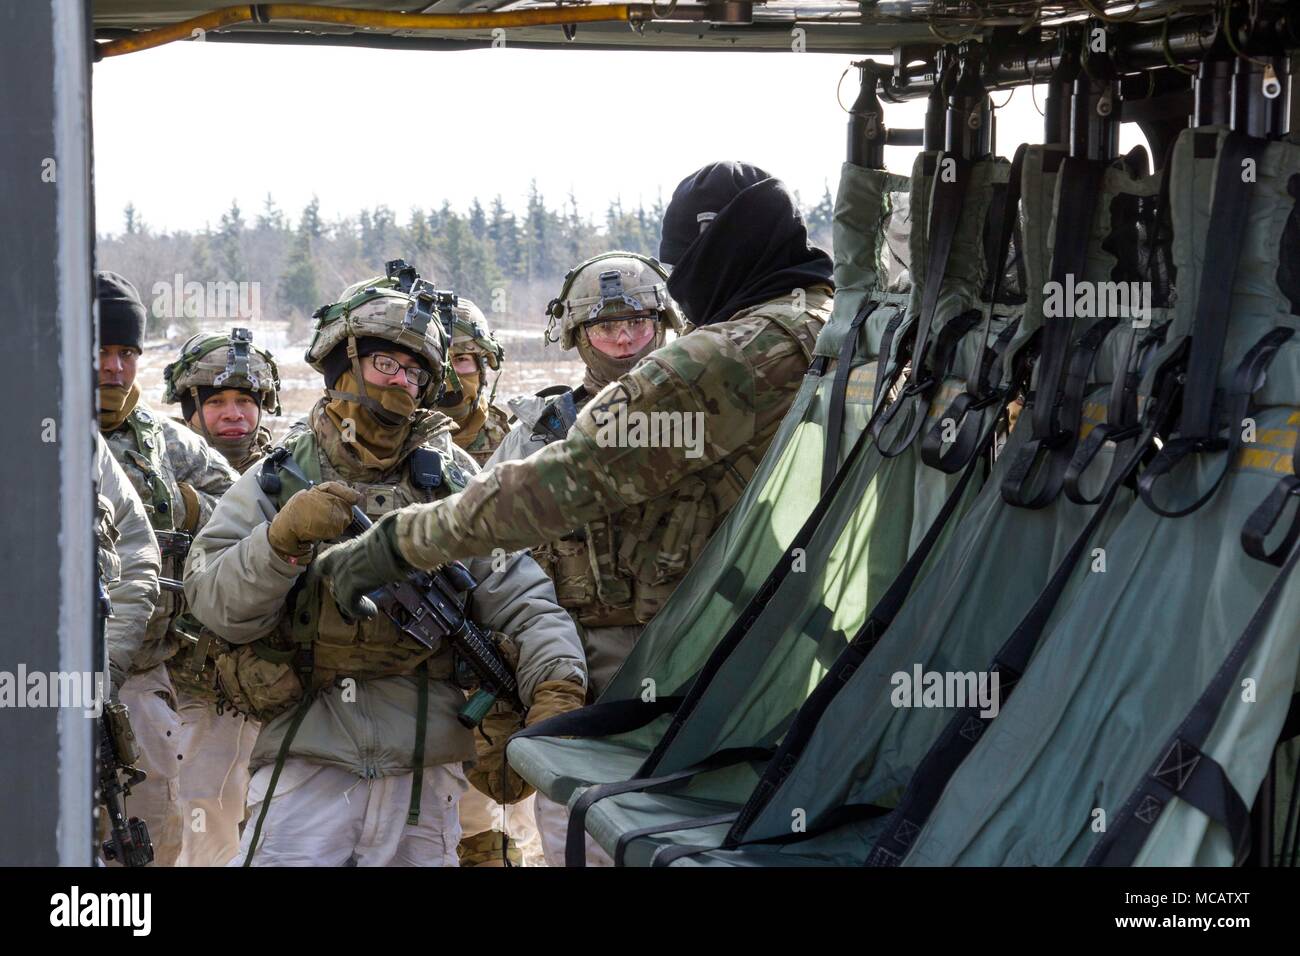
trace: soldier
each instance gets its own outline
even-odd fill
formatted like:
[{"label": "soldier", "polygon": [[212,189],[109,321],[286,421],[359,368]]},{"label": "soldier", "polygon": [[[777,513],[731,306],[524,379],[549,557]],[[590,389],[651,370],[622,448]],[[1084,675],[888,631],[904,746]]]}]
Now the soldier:
[{"label": "soldier", "polygon": [[[612,585],[591,607],[619,609],[627,618],[591,620],[592,625],[648,622],[741,494],[790,405],[810,361],[815,340],[831,312],[832,264],[826,253],[809,245],[805,225],[786,186],[759,169],[736,162],[707,166],[680,183],[665,214],[660,259],[676,264],[666,288],[695,328],[651,354],[588,401],[564,437],[524,460],[504,461],[473,480],[465,492],[449,500],[406,508],[382,525],[321,555],[319,573],[330,579],[338,602],[360,614],[374,611],[362,595],[411,567],[428,568],[497,548],[537,547],[584,528],[633,530],[616,556],[602,546],[597,556],[602,586]],[[648,441],[644,424],[651,412],[680,423],[679,441]],[[619,298],[612,275],[602,301]],[[560,577],[580,573],[565,566],[555,572]]]},{"label": "soldier", "polygon": [[[478,466],[451,441],[452,421],[433,409],[444,388],[451,297],[434,296],[418,281],[401,285],[389,277],[349,286],[338,303],[321,309],[307,360],[325,378],[326,394],[262,466],[245,474],[226,496],[196,542],[184,583],[195,617],[238,648],[216,662],[222,691],[237,708],[261,719],[240,859],[260,864],[457,865],[458,801],[468,785],[461,764],[476,757],[472,735],[455,719],[466,698],[453,679],[453,658],[445,641],[431,650],[404,634],[385,616],[363,621],[343,614],[318,576],[307,573],[320,546],[339,539],[352,525],[354,504],[384,527],[398,508],[448,496],[464,485]],[[525,552],[469,563],[478,582],[467,602],[475,621],[499,634],[503,655],[515,659],[520,694],[531,722],[577,708],[585,697],[585,663],[572,623],[555,601],[551,583]]]},{"label": "soldier", "polygon": [[107,663],[111,693],[117,696],[129,673],[131,663],[144,642],[146,629],[158,600],[160,556],[143,503],[101,436],[95,434],[97,567],[113,609],[105,627],[105,659]]},{"label": "soldier", "polygon": [[[170,676],[180,698],[182,772],[179,785],[188,829],[179,865],[219,867],[238,855],[240,825],[243,821],[249,777],[248,764],[258,731],[257,723],[219,703],[213,661],[223,646],[221,639],[186,616],[176,626],[189,631],[196,642],[168,661]],[[237,328],[228,333],[197,333],[182,346],[179,358],[164,369],[165,402],[181,404],[182,417],[177,420],[205,438],[238,472],[245,472],[268,453],[272,446],[271,434],[261,416],[280,414],[278,369],[270,353],[252,346],[251,331]]]},{"label": "soldier", "polygon": [[[669,328],[680,334],[685,327],[666,289],[667,276],[657,260],[633,253],[613,252],[591,258],[568,272],[559,295],[548,304],[548,339],[558,323],[558,341],[566,351],[576,349],[585,366],[582,384],[573,389],[546,389],[542,396],[509,403],[520,420],[499,449],[490,464],[527,457],[547,444],[564,439],[581,411],[595,395],[664,344]],[[534,549],[534,557],[555,583],[558,601],[577,622],[587,658],[591,698],[598,697],[631,649],[644,626],[687,568],[656,583],[638,581],[633,571],[602,556],[618,556],[628,535],[637,532],[621,523],[640,514],[609,515]]]},{"label": "soldier", "polygon": [[[607,385],[665,343],[667,329],[681,333],[684,325],[666,290],[666,273],[655,259],[628,252],[611,252],[591,258],[568,272],[558,296],[548,304],[547,340],[558,342],[566,352],[576,348],[586,370],[578,387],[551,386],[535,396],[509,402],[519,420],[489,461],[489,466],[525,457],[566,435],[580,410]],[[555,584],[558,602],[568,610],[579,630],[588,664],[590,699],[598,698],[643,629],[630,602],[636,581],[610,562],[597,563],[592,555],[617,555],[627,532],[611,514],[533,550],[534,557]],[[527,848],[526,839],[537,833],[536,808],[540,804],[544,831],[538,834],[545,858],[553,865],[563,865],[564,811],[544,798],[531,796],[499,811],[472,795],[462,803],[462,821],[469,835],[462,843],[467,859],[499,859],[503,838],[512,857]],[[512,714],[498,708],[476,738],[484,766],[496,766],[501,760],[500,744],[520,725]],[[667,593],[676,584],[676,577],[654,586]],[[604,863],[606,855],[593,851],[592,863]],[[628,600],[613,608],[600,599],[619,601],[620,595]],[[515,778],[516,793],[528,792],[521,779]]]},{"label": "soldier", "polygon": [[[450,390],[453,403],[440,406],[440,410],[450,417],[459,427],[452,437],[455,444],[469,453],[480,466],[487,462],[508,432],[509,414],[494,403],[496,386],[505,352],[491,331],[481,310],[468,299],[460,298],[455,308],[451,353],[451,364],[455,379]],[[490,392],[484,388],[489,368],[496,372]]]},{"label": "soldier", "polygon": [[[162,547],[162,579],[178,579],[185,542],[206,521],[215,503],[237,477],[222,458],[199,437],[142,404],[136,376],[138,358],[142,354],[146,312],[136,290],[125,278],[110,272],[97,273],[99,317],[99,379],[100,429],[108,446],[139,495]],[[148,780],[133,790],[134,810],[149,824],[157,865],[174,865],[181,852],[184,829],[179,793],[181,727],[176,693],[164,664],[180,647],[172,623],[184,609],[181,595],[164,590],[155,608],[144,641],[129,665],[130,673],[121,690],[121,701],[129,707]]]}]

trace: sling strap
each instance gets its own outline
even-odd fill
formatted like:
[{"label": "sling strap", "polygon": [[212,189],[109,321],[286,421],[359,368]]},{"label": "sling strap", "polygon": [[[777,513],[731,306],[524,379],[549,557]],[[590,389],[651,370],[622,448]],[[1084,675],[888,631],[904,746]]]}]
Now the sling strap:
[{"label": "sling strap", "polygon": [[836,472],[841,444],[848,381],[851,371],[852,362],[861,329],[866,320],[877,305],[876,299],[866,298],[848,327],[839,352],[829,400],[830,405],[826,429],[821,484],[821,494],[825,494]]},{"label": "sling strap", "polygon": [[708,817],[698,818],[689,822],[675,821],[671,823],[644,827],[626,832],[620,835],[617,841],[614,856],[615,867],[625,867],[627,845],[634,840],[667,832],[674,832],[698,829],[733,822],[736,815],[733,811]]},{"label": "sling strap", "polygon": [[[873,404],[873,409],[881,404],[886,395],[886,388],[890,379],[889,373],[894,339],[907,319],[907,312],[904,307],[895,305],[893,315],[884,328],[879,349]],[[905,343],[900,339],[900,353]],[[910,325],[904,334],[914,328]]]},{"label": "sling strap", "polygon": [[[922,442],[921,457],[925,464],[951,474],[961,471],[977,448],[982,416],[975,414],[1005,398],[997,383],[987,380],[1011,339],[1009,334],[999,335],[991,349],[989,345],[989,334],[1004,279],[1017,219],[1022,189],[1023,167],[1028,146],[1021,144],[1015,152],[1001,203],[994,207],[992,226],[995,238],[987,263],[991,281],[987,299],[979,359],[966,378],[965,388],[939,417]],[[955,428],[951,442],[945,442],[945,434]],[[1007,325],[1013,331],[1019,325],[1017,321]]]},{"label": "sling strap", "polygon": [[[1087,505],[1097,504],[1123,460],[1117,456],[1097,495],[1089,497],[1082,487],[1084,478],[1103,446],[1109,442],[1117,446],[1141,434],[1137,400],[1140,384],[1149,362],[1164,339],[1164,327],[1147,336],[1139,345],[1135,338],[1130,338],[1128,357],[1123,364],[1124,373],[1116,375],[1111,385],[1106,421],[1098,424],[1080,440],[1065,472],[1063,487],[1067,498],[1076,504]],[[1138,354],[1135,361],[1131,355],[1136,348]],[[1130,472],[1125,481],[1131,480],[1134,473]]]},{"label": "sling strap", "polygon": [[[1265,562],[1281,566],[1300,534],[1300,441],[1292,453],[1292,474],[1283,476],[1269,495],[1251,514],[1244,525],[1241,537],[1244,550],[1252,557]],[[1290,525],[1276,549],[1268,549],[1266,542],[1293,497],[1297,508]]]},{"label": "sling strap", "polygon": [[[961,157],[939,155],[936,166],[941,170],[934,179],[932,204],[926,233],[931,243],[925,270],[922,298],[910,368],[905,388],[886,414],[877,419],[874,431],[881,454],[887,458],[895,457],[908,448],[926,422],[929,399],[938,380],[929,369],[930,359],[928,352],[933,322],[969,184],[971,164]],[[903,405],[911,406],[913,421],[900,441],[883,444],[881,440],[884,428],[892,422]],[[953,162],[954,175],[949,180],[942,172],[944,163]]]},{"label": "sling strap", "polygon": [[[1290,327],[1278,326],[1269,331],[1251,347],[1237,367],[1223,402],[1228,438],[1201,439],[1190,435],[1176,434],[1165,443],[1138,480],[1138,489],[1144,503],[1156,513],[1169,518],[1181,517],[1197,510],[1212,498],[1226,478],[1241,447],[1244,424],[1252,409],[1254,392],[1262,385],[1264,373],[1277,352],[1295,333]],[[1189,454],[1225,450],[1226,453],[1214,479],[1203,493],[1189,505],[1167,509],[1155,501],[1155,488],[1161,477],[1168,473]],[[1189,371],[1184,390],[1184,419],[1188,390],[1193,386]],[[1190,350],[1195,353],[1195,341],[1193,337]]]},{"label": "sling strap", "polygon": [[[1241,420],[1249,411],[1248,398],[1257,385],[1250,383],[1243,408],[1241,380],[1234,381],[1225,408],[1234,415],[1227,423],[1229,438],[1221,438],[1216,385],[1226,343],[1233,289],[1241,256],[1250,207],[1248,186],[1241,171],[1247,159],[1258,163],[1269,141],[1233,131],[1224,136],[1216,167],[1210,214],[1206,229],[1202,273],[1199,281],[1183,397],[1183,406],[1177,432],[1166,443],[1139,480],[1138,490],[1147,507],[1165,517],[1181,517],[1201,508],[1214,494],[1223,480],[1240,441]],[[1154,490],[1158,481],[1189,455],[1230,449],[1225,464],[1210,488],[1190,504],[1165,506],[1156,502]]]},{"label": "sling strap", "polygon": [[1062,292],[1062,315],[1044,316],[1040,337],[1040,353],[1037,370],[1037,382],[1030,410],[1032,429],[1029,439],[1021,446],[1006,473],[1001,486],[1002,499],[1013,506],[1035,509],[1046,506],[1059,495],[1078,434],[1062,420],[1063,389],[1074,321],[1072,306],[1065,302],[1064,289],[1084,273],[1092,221],[1096,211],[1105,167],[1102,163],[1066,157],[1059,172],[1060,194],[1057,211],[1052,260],[1052,280]]},{"label": "sling strap", "polygon": [[769,748],[752,747],[722,749],[681,770],[651,778],[636,778],[592,786],[583,791],[571,809],[566,836],[566,867],[580,868],[585,865],[585,823],[588,812],[596,802],[624,793],[637,792],[661,792],[686,783],[702,773],[746,762],[763,760],[771,757],[773,751]]}]

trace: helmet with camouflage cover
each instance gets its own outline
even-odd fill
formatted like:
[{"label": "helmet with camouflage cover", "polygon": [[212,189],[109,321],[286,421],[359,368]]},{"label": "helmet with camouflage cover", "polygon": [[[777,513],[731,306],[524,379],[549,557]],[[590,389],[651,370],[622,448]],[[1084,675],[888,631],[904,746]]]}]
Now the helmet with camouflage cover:
[{"label": "helmet with camouflage cover", "polygon": [[578,329],[585,324],[606,320],[654,315],[658,319],[657,337],[661,342],[665,324],[680,333],[684,326],[676,306],[667,293],[667,274],[657,259],[632,252],[617,251],[597,255],[567,272],[560,294],[547,305],[549,321],[547,334],[550,341],[558,341],[566,351],[578,346]]},{"label": "helmet with camouflage cover", "polygon": [[[489,368],[499,372],[504,356],[504,350],[491,330],[485,316],[478,306],[469,299],[459,298],[457,305],[453,309],[453,330],[451,344],[451,359],[464,354],[474,355],[481,378]],[[449,360],[447,394],[439,403],[444,409],[462,405],[467,399],[460,378],[454,367],[454,361]],[[489,403],[495,398],[496,382],[494,378],[490,396],[485,400]]]},{"label": "helmet with camouflage cover", "polygon": [[471,353],[483,356],[488,367],[494,370],[499,369],[504,356],[504,350],[492,331],[482,311],[471,301],[461,297],[458,304],[453,310],[454,317],[451,350],[453,355]]},{"label": "helmet with camouflage cover", "polygon": [[[321,307],[313,316],[317,321],[315,333],[305,357],[309,365],[326,376],[328,385],[332,385],[330,356],[343,348],[361,388],[365,388],[359,362],[358,339],[381,339],[421,359],[431,373],[430,381],[421,389],[419,405],[430,408],[444,393],[448,366],[447,333],[458,301],[454,294],[435,290],[400,259],[387,264],[387,275],[375,277],[347,286],[338,302]],[[371,407],[379,404],[365,395],[355,396]]]},{"label": "helmet with camouflage cover", "polygon": [[271,354],[252,345],[251,330],[233,327],[228,333],[196,333],[183,344],[179,358],[164,368],[164,401],[168,403],[184,402],[188,397],[196,406],[201,405],[199,389],[237,389],[251,392],[263,410],[272,415],[279,415],[281,411],[279,396],[280,383],[277,366]]}]

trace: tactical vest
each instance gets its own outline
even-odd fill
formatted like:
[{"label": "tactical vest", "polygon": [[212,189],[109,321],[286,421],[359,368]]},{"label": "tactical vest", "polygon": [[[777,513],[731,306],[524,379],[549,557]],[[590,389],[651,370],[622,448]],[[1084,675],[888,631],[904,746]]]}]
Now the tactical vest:
[{"label": "tactical vest", "polygon": [[[286,611],[275,632],[263,639],[219,653],[216,663],[220,695],[239,712],[266,722],[289,709],[303,697],[346,677],[360,680],[409,675],[425,664],[431,679],[450,679],[453,671],[452,655],[446,643],[433,652],[404,634],[382,613],[369,621],[351,622],[345,620],[331,596],[314,575],[301,575],[286,599]],[[469,480],[448,454],[428,445],[419,447],[404,460],[400,477],[396,481],[363,483],[345,479],[334,469],[313,431],[305,427],[290,433],[283,445],[263,461],[258,482],[279,510],[303,486],[283,463],[286,456],[312,484],[333,480],[345,483],[363,496],[358,506],[374,521],[406,505],[429,502],[460,491]]]},{"label": "tactical vest", "polygon": [[[156,532],[192,531],[198,519],[197,510],[191,515],[166,462],[166,438],[160,419],[148,409],[138,405],[128,416],[123,427],[104,437],[115,457],[140,497],[152,528]],[[148,625],[147,642],[151,649],[143,656],[144,662],[140,669],[146,670],[173,657],[179,649],[179,643],[171,631],[184,606],[182,595],[163,590]],[[163,549],[159,574],[164,578],[179,579],[182,573],[182,560]]]},{"label": "tactical vest", "polygon": [[[185,692],[188,697],[214,704],[218,716],[222,715],[228,701],[219,693],[215,665],[216,658],[230,651],[232,646],[185,611],[178,615],[172,623],[172,630],[189,642],[166,662],[174,687]],[[259,424],[254,442],[245,461],[230,464],[242,473],[271,452],[274,447],[269,430]],[[194,429],[184,419],[173,417],[173,421],[184,427]]]},{"label": "tactical vest", "polygon": [[[705,544],[740,497],[753,475],[776,427],[771,434],[757,436],[743,451],[685,478],[664,495],[590,523],[578,531],[533,550],[534,557],[555,584],[558,603],[574,614],[580,624],[590,627],[636,626],[650,622],[704,550]],[[534,437],[547,444],[565,437],[590,396],[583,391],[566,391],[548,404],[533,429]],[[762,317],[784,329],[811,362],[817,329],[771,313]]]},{"label": "tactical vest", "polygon": [[125,423],[133,440],[133,447],[121,447],[126,459],[120,464],[135,466],[125,468],[144,505],[154,531],[176,531],[175,495],[165,476],[167,472],[163,457],[165,438],[160,422],[147,409],[137,406],[128,416]]}]

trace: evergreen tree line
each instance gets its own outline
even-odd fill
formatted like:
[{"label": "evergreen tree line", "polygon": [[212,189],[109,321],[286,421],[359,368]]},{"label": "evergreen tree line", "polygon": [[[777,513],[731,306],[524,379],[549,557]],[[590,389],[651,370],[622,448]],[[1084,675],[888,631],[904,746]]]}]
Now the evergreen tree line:
[{"label": "evergreen tree line", "polygon": [[[549,206],[534,182],[523,211],[509,209],[499,194],[485,207],[476,197],[463,214],[445,201],[436,208],[413,207],[402,224],[393,210],[384,204],[327,223],[321,216],[319,200],[314,196],[293,223],[269,193],[251,222],[235,200],[222,215],[217,228],[167,233],[152,231],[132,203],[125,208],[122,232],[98,236],[98,266],[119,272],[135,283],[152,314],[148,338],[188,334],[213,317],[186,315],[178,302],[168,311],[151,293],[157,283],[172,286],[177,273],[184,282],[257,283],[261,318],[290,321],[293,341],[309,336],[311,312],[335,299],[347,285],[382,271],[385,260],[404,257],[440,288],[450,288],[479,305],[494,328],[535,333],[539,350],[546,303],[559,292],[566,271],[590,256],[617,248],[655,256],[663,213],[663,200],[631,207],[614,198],[599,219],[581,210],[572,194],[558,207]],[[832,201],[828,188],[817,205],[804,209],[813,241],[829,250]],[[530,338],[511,337],[511,353],[517,357]]]}]

